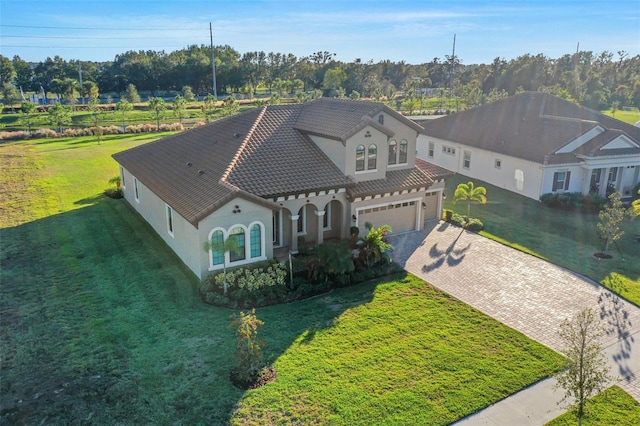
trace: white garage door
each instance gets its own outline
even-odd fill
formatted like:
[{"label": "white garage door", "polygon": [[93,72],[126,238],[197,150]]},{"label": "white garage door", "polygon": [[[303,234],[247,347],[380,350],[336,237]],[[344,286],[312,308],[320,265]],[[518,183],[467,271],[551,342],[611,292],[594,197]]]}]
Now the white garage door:
[{"label": "white garage door", "polygon": [[430,192],[425,194],[425,202],[426,206],[423,210],[424,218],[422,219],[427,220],[436,219],[438,210],[438,192]]},{"label": "white garage door", "polygon": [[361,210],[358,213],[358,223],[362,229],[366,222],[370,222],[375,228],[385,225],[391,226],[393,233],[398,233],[415,230],[416,228],[416,201],[396,203],[383,206],[374,207]]}]

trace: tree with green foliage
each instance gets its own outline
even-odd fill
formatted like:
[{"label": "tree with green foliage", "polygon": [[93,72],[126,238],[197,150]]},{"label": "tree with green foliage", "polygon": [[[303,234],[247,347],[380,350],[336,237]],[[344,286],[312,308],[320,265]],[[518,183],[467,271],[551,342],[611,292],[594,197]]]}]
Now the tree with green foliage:
[{"label": "tree with green foliage", "polygon": [[[640,197],[632,202],[630,209],[630,214],[632,217],[636,217],[640,216]],[[640,190],[638,190],[637,194],[640,195]]]},{"label": "tree with green foliage", "polygon": [[89,100],[88,107],[91,117],[93,127],[98,127],[104,114],[103,110],[100,107],[100,103],[98,97],[91,97]]},{"label": "tree with green foliage", "polygon": [[95,82],[91,81],[86,81],[82,83],[81,91],[81,95],[90,99],[99,97],[99,90],[98,86]]},{"label": "tree with green foliage", "polygon": [[454,193],[454,204],[460,201],[467,201],[467,220],[469,220],[471,203],[474,201],[484,205],[487,201],[486,196],[487,193],[486,188],[479,186],[480,187],[475,187],[474,183],[470,181],[471,182],[466,183],[462,183],[458,185]]},{"label": "tree with green foliage", "polygon": [[5,106],[13,108],[12,109],[14,112],[14,105],[21,101],[21,96],[19,91],[14,84],[6,82],[2,84],[2,90],[3,102]]},{"label": "tree with green foliage", "polygon": [[281,98],[279,94],[277,93],[273,93],[275,94],[272,94],[269,100],[269,104],[272,105],[279,105],[281,102]]},{"label": "tree with green foliage", "polygon": [[133,107],[131,103],[124,99],[121,99],[116,105],[116,110],[119,111],[122,117],[122,128],[124,129],[126,125],[126,117],[127,113],[133,109]]},{"label": "tree with green foliage", "polygon": [[209,94],[204,98],[203,103],[201,108],[206,122],[210,122],[214,116],[217,103],[217,100],[213,94]]},{"label": "tree with green foliage", "polygon": [[307,267],[308,277],[315,282],[325,282],[333,275],[339,275],[352,272],[355,268],[352,257],[352,251],[347,240],[343,240],[336,242],[326,242],[317,246],[313,251],[307,262]]},{"label": "tree with green foliage", "polygon": [[236,365],[234,372],[241,383],[249,384],[256,380],[265,366],[262,351],[265,342],[258,340],[258,327],[265,323],[257,318],[254,307],[250,312],[240,312],[238,317],[230,324],[230,328],[235,328],[236,332]]},{"label": "tree with green foliage", "polygon": [[185,98],[180,95],[178,95],[174,98],[173,107],[173,112],[179,119],[179,121],[182,125],[182,121],[185,115],[186,111],[187,102]]},{"label": "tree with green foliage", "polygon": [[182,95],[187,103],[189,102],[193,102],[195,100],[195,96],[194,94],[191,86],[186,85],[182,87]]},{"label": "tree with green foliage", "polygon": [[157,130],[160,131],[160,122],[162,118],[164,118],[165,113],[166,109],[166,104],[163,98],[158,97],[150,99],[148,107],[150,111],[155,118],[157,123]]},{"label": "tree with green foliage", "polygon": [[581,311],[570,320],[566,318],[561,325],[559,334],[565,345],[565,349],[561,352],[568,358],[568,368],[559,373],[556,377],[557,381],[556,387],[561,388],[565,391],[562,401],[571,401],[569,406],[575,411],[579,425],[581,425],[589,399],[604,389],[611,379],[605,357],[601,352],[602,346],[599,339],[606,333],[593,309],[588,308]]},{"label": "tree with green foliage", "polygon": [[29,133],[31,133],[32,129],[32,123],[34,116],[34,114],[38,106],[34,103],[26,101],[21,102],[21,111],[22,111],[20,119],[22,123],[26,125]]},{"label": "tree with green foliage", "polygon": [[225,116],[230,116],[236,114],[239,110],[240,106],[238,101],[234,98],[234,97],[230,96],[223,100],[222,108],[222,115]]},{"label": "tree with green foliage", "polygon": [[212,254],[216,252],[221,252],[224,258],[222,264],[223,262],[223,290],[225,296],[228,290],[228,284],[226,278],[226,257],[227,253],[232,252],[237,252],[240,248],[238,240],[232,235],[227,238],[213,239],[209,241],[205,242],[203,247],[205,251]]},{"label": "tree with green foliage", "polygon": [[57,128],[59,132],[62,132],[62,128],[64,125],[71,124],[72,120],[71,115],[71,109],[59,103],[48,109],[49,119],[50,123]]},{"label": "tree with green foliage", "polygon": [[338,88],[342,87],[347,78],[346,72],[340,67],[338,67],[327,70],[324,76],[323,83],[323,88],[330,94],[334,93]]},{"label": "tree with green foliage", "polygon": [[363,264],[367,267],[370,267],[382,261],[387,252],[393,251],[393,247],[387,240],[388,234],[392,232],[392,228],[388,225],[383,225],[378,228],[374,228],[370,222],[366,222],[365,227],[368,231],[367,235],[362,239],[361,243],[358,247],[359,252],[358,257]]},{"label": "tree with green foliage", "polygon": [[621,229],[621,225],[627,212],[622,203],[621,198],[621,194],[618,192],[614,192],[608,197],[609,203],[605,204],[599,214],[599,220],[597,227],[601,238],[604,243],[603,253],[608,255],[609,246],[623,236],[625,232]]},{"label": "tree with green foliage", "polygon": [[129,84],[126,88],[126,92],[123,98],[127,101],[132,104],[139,103],[141,100],[136,88],[134,84]]}]

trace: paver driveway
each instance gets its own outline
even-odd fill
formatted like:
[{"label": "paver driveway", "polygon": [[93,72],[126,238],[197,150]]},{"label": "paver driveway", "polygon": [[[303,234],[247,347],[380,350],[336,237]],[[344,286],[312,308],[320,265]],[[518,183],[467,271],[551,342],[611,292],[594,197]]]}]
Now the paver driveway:
[{"label": "paver driveway", "polygon": [[493,317],[501,322],[558,351],[562,350],[562,343],[558,337],[558,330],[561,322],[586,307],[597,308],[608,331],[603,343],[608,349],[613,373],[623,378],[619,385],[640,401],[640,373],[638,365],[640,358],[640,343],[633,334],[640,334],[640,308],[619,298],[594,281],[573,272],[446,223],[434,221],[431,226],[421,232],[408,233],[389,237],[394,247],[393,258],[407,270],[464,302]]}]

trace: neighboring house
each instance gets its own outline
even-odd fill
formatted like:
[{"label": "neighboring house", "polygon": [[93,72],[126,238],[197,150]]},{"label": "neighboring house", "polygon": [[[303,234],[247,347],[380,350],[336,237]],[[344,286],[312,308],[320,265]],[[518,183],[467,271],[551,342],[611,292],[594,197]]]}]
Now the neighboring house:
[{"label": "neighboring house", "polygon": [[596,193],[605,196],[608,191],[617,191],[630,198],[632,189],[640,180],[640,128],[631,125],[551,95],[537,92],[525,92],[499,101],[434,120],[418,121],[424,128],[418,139],[418,157],[447,169],[538,200],[542,194],[564,192]]},{"label": "neighboring house", "polygon": [[[124,197],[199,278],[221,267],[247,264],[298,251],[299,238],[310,244],[318,244],[329,239],[347,238],[353,225],[365,233],[365,221],[377,226],[389,224],[395,233],[422,229],[425,220],[441,217],[444,180],[451,172],[416,158],[416,140],[421,127],[380,103],[332,99],[320,99],[306,104],[261,107],[113,155],[120,166]],[[241,250],[230,253],[203,250],[204,243],[209,240],[220,241],[228,238],[236,239]]]}]

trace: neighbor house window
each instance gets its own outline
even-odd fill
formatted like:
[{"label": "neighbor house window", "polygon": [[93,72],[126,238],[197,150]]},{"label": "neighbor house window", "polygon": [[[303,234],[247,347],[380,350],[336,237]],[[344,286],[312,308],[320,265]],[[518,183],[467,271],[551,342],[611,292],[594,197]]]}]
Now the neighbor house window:
[{"label": "neighbor house window", "polygon": [[456,148],[444,145],[442,147],[442,152],[451,155],[455,155],[456,153]]},{"label": "neighbor house window", "polygon": [[167,205],[166,206],[166,213],[167,227],[168,233],[172,236],[174,236],[173,215],[173,211],[171,207]]},{"label": "neighbor house window", "polygon": [[471,152],[467,151],[464,151],[463,162],[463,168],[468,169],[470,168],[471,158]]},{"label": "neighbor house window", "polygon": [[363,171],[365,168],[365,147],[362,145],[358,145],[356,149],[356,171]]},{"label": "neighbor house window", "polygon": [[246,245],[245,238],[245,230],[241,227],[236,227],[231,230],[229,237],[229,240],[235,241],[235,249],[229,251],[230,261],[233,262],[244,260],[246,257],[245,249]]},{"label": "neighbor house window", "polygon": [[384,115],[382,114],[380,114],[378,118],[378,120],[379,124],[384,125]]},{"label": "neighbor house window", "polygon": [[389,144],[388,159],[388,164],[390,165],[394,165],[396,164],[397,146],[397,145],[396,141],[392,140]]},{"label": "neighbor house window", "polygon": [[306,210],[304,206],[298,211],[298,213],[297,232],[300,234],[306,234]]},{"label": "neighbor house window", "polygon": [[406,164],[407,162],[407,158],[408,144],[406,140],[402,140],[400,143],[399,148],[399,163],[402,164]]},{"label": "neighbor house window", "polygon": [[139,196],[138,183],[137,178],[134,177],[134,193],[135,199],[138,203],[139,201]]},{"label": "neighbor house window", "polygon": [[121,165],[120,167],[120,173],[121,181],[121,185],[123,189],[126,189],[125,178],[125,174],[124,169]]},{"label": "neighbor house window", "polygon": [[434,152],[435,146],[434,142],[430,141],[428,144],[428,158],[433,158],[434,156]]},{"label": "neighbor house window", "polygon": [[555,172],[554,175],[553,182],[552,191],[563,190],[568,190],[569,186],[570,175],[570,171],[564,171],[560,172]]},{"label": "neighbor house window", "polygon": [[326,229],[330,229],[331,219],[331,206],[329,202],[325,207],[324,209],[323,222],[323,228]]},{"label": "neighbor house window", "polygon": [[496,157],[494,164],[494,167],[497,169],[501,169],[501,159],[497,159]]},{"label": "neighbor house window", "polygon": [[261,226],[257,224],[251,225],[250,234],[250,254],[251,258],[259,257],[262,255],[261,232]]},{"label": "neighbor house window", "polygon": [[369,146],[368,151],[368,163],[367,168],[370,170],[375,170],[377,166],[377,146],[373,144]]},{"label": "neighbor house window", "polygon": [[211,243],[212,249],[211,247],[212,265],[222,265],[224,262],[224,253],[223,246],[224,240],[224,236],[223,231],[219,230],[212,233],[211,239]]},{"label": "neighbor house window", "polygon": [[608,183],[615,186],[615,185],[617,178],[618,172],[618,168],[616,167],[614,167],[609,170],[608,179]]}]

